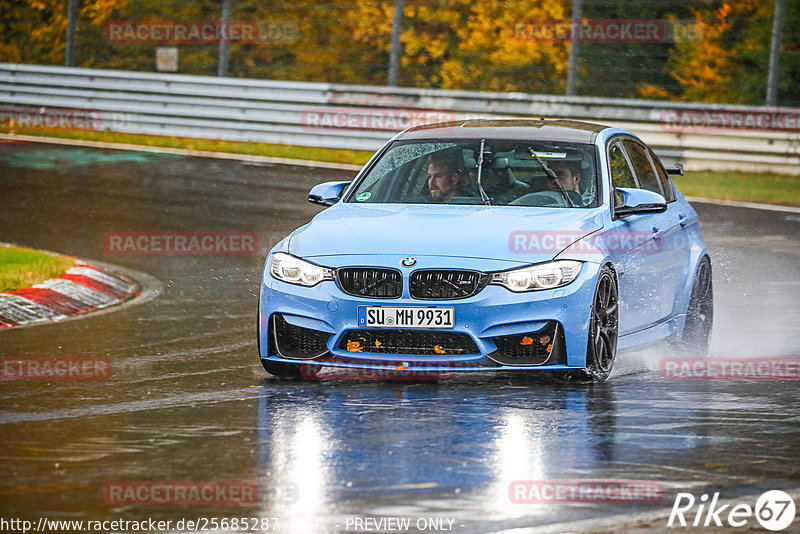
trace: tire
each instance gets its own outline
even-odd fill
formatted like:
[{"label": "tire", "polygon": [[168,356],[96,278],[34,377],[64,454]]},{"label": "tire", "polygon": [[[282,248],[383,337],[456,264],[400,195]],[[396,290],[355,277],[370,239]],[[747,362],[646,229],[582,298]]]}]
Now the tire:
[{"label": "tire", "polygon": [[711,264],[709,257],[705,256],[700,261],[695,273],[686,316],[686,320],[681,338],[675,347],[680,356],[689,357],[705,357],[708,353],[711,333],[713,325],[713,284]]},{"label": "tire", "polygon": [[618,289],[614,274],[610,267],[606,265],[601,271],[598,280],[593,302],[587,350],[587,366],[585,370],[592,380],[600,382],[607,380],[611,372],[616,355],[618,336],[619,316]]},{"label": "tire", "polygon": [[607,380],[612,370],[616,355],[619,321],[619,311],[618,290],[616,278],[612,269],[606,264],[599,274],[593,300],[590,321],[586,355],[586,367],[580,371],[563,373],[561,378],[571,381],[596,382],[603,382]]}]

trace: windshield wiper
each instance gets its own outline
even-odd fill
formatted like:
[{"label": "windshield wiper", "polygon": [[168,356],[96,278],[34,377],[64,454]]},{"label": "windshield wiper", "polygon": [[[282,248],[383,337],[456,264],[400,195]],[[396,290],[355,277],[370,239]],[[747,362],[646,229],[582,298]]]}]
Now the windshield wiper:
[{"label": "windshield wiper", "polygon": [[536,153],[530,146],[528,150],[530,153],[543,168],[550,179],[556,184],[557,188],[561,193],[569,205],[569,206],[574,208],[575,206],[571,199],[553,171],[544,162]]},{"label": "windshield wiper", "polygon": [[482,186],[481,182],[482,168],[484,159],[484,155],[485,139],[481,139],[480,150],[478,158],[477,184],[482,200],[485,205],[491,205],[491,201]]}]

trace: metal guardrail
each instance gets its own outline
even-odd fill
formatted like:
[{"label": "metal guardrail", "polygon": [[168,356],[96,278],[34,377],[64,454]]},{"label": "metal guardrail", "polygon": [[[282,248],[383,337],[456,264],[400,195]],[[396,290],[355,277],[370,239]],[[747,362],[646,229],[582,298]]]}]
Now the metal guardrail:
[{"label": "metal guardrail", "polygon": [[[69,110],[80,110],[82,119],[92,120],[91,128],[122,132],[370,150],[376,149],[396,132],[413,123],[470,118],[546,117],[585,120],[625,127],[637,133],[667,161],[680,161],[690,170],[752,170],[800,174],[800,109],[758,108],[621,99],[361,86],[103,70],[0,63],[0,118],[31,116],[14,114],[14,108],[40,109],[43,116],[69,117]],[[696,114],[712,112],[727,116],[736,113],[790,117],[782,131],[763,129],[718,129],[713,131],[671,126],[669,119],[677,113]]]}]

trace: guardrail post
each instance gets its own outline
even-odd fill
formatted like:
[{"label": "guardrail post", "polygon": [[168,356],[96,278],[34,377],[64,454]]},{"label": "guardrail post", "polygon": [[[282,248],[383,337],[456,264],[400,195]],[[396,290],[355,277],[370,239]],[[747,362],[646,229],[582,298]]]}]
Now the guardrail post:
[{"label": "guardrail post", "polygon": [[65,62],[65,66],[71,67],[75,67],[75,41],[76,25],[78,13],[78,0],[69,0],[67,11],[68,21],[66,39]]},{"label": "guardrail post", "polygon": [[577,89],[578,63],[580,51],[580,34],[582,14],[582,0],[573,0],[572,5],[570,44],[569,63],[567,78],[567,82],[566,95],[573,96],[577,94]]},{"label": "guardrail post", "polygon": [[403,11],[403,0],[395,0],[392,27],[391,41],[390,60],[388,78],[388,86],[393,87],[397,86],[398,80],[398,75],[400,59],[400,46],[401,48],[400,38],[402,29]]},{"label": "guardrail post", "polygon": [[230,29],[230,24],[232,9],[232,0],[222,0],[222,12],[221,21],[222,29],[219,49],[218,72],[218,76],[227,76],[229,68],[229,40],[228,36]]},{"label": "guardrail post", "polygon": [[776,0],[773,21],[772,34],[772,38],[770,50],[770,58],[768,72],[767,94],[766,103],[769,106],[775,106],[777,99],[777,90],[779,74],[778,73],[782,33],[784,12],[784,0]]}]

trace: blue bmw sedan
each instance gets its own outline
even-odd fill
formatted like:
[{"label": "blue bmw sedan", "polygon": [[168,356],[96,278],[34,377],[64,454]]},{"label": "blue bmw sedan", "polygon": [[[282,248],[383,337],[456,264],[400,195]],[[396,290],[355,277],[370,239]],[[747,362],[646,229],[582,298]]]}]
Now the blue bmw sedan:
[{"label": "blue bmw sedan", "polygon": [[608,378],[618,353],[656,344],[694,355],[707,353],[713,318],[711,263],[696,213],[673,184],[668,173],[652,149],[627,130],[582,122],[543,120],[470,120],[413,127],[397,135],[373,156],[352,182],[326,182],[311,189],[309,201],[329,207],[279,242],[266,257],[259,297],[258,336],[261,364],[272,375],[307,378],[327,367],[378,369],[396,374],[486,371],[549,371],[565,377],[602,381]]}]

